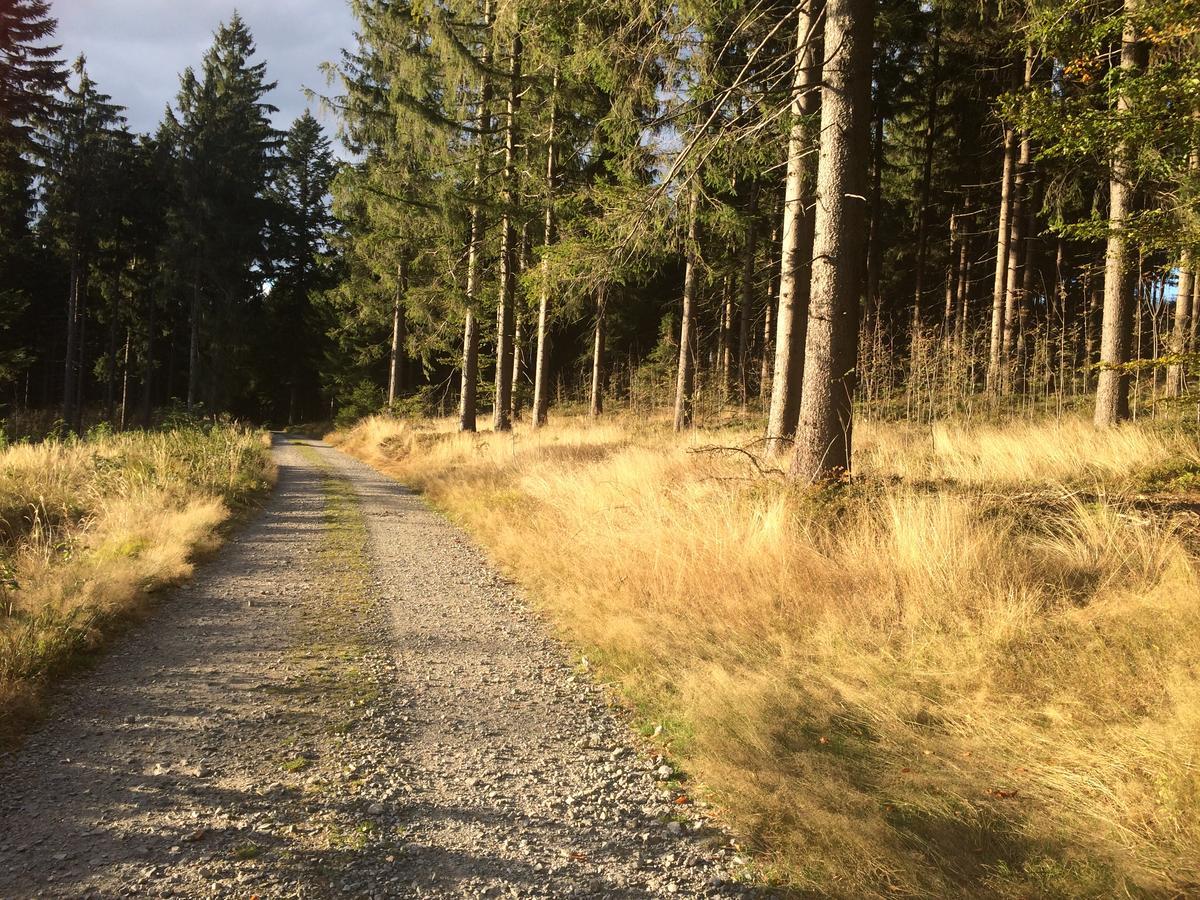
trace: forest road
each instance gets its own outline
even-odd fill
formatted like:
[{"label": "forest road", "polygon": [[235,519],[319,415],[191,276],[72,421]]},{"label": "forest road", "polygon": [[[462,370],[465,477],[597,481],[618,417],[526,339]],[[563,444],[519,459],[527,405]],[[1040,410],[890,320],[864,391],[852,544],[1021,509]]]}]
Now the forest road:
[{"label": "forest road", "polygon": [[566,652],[464,535],[409,490],[320,442],[275,437],[279,483],[263,510],[187,584],[175,590],[92,668],[66,683],[43,725],[0,761],[0,898],[47,897],[731,897],[757,893],[734,878],[741,863],[724,835],[706,825],[662,783],[662,763],[636,751],[622,716],[606,706],[604,690],[573,671]]}]

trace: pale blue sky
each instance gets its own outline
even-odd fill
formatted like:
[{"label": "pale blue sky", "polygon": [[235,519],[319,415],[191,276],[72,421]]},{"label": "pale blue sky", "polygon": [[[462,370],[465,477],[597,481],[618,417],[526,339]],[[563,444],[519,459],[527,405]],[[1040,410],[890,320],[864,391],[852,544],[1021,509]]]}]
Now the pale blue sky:
[{"label": "pale blue sky", "polygon": [[[100,87],[126,108],[131,129],[141,132],[154,131],[167,103],[174,103],[180,73],[189,65],[197,67],[218,23],[228,19],[236,8],[249,25],[257,44],[257,61],[267,62],[269,78],[279,84],[270,101],[280,108],[275,124],[285,128],[309,105],[302,91],[306,87],[325,92],[325,81],[318,67],[323,61],[338,61],[340,49],[353,45],[354,20],[345,0],[51,0],[52,13],[60,23],[54,42],[63,44],[62,56],[71,61],[80,51],[86,54],[90,74]],[[332,133],[335,122],[313,104],[313,110]]]}]

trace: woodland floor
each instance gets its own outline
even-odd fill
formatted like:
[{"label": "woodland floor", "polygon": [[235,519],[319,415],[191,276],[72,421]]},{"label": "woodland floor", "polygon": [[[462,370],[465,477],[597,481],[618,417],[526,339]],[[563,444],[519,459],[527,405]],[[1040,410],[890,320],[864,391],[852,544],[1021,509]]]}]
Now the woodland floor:
[{"label": "woodland floor", "polygon": [[747,896],[740,856],[692,804],[675,802],[684,792],[662,761],[638,750],[625,718],[601,686],[592,683],[463,534],[402,486],[318,442],[276,439],[279,485],[264,509],[190,584],[170,594],[152,616],[65,688],[45,721],[18,749],[0,758],[0,898],[71,896],[451,897],[456,896],[570,897]]}]

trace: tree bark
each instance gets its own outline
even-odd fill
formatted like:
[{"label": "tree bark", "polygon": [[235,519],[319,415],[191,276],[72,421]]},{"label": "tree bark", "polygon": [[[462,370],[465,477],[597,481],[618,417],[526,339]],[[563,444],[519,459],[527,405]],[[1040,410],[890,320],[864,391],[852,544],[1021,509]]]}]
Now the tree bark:
[{"label": "tree bark", "polygon": [[[1192,305],[1195,280],[1194,264],[1190,254],[1186,254],[1181,266],[1170,343],[1170,354],[1175,357],[1188,352],[1191,329],[1191,321],[1197,312]],[[1185,368],[1181,361],[1168,364],[1166,382],[1166,393],[1168,397],[1177,398],[1183,394],[1185,387]]]},{"label": "tree bark", "polygon": [[405,319],[402,304],[402,297],[406,287],[405,263],[400,262],[397,271],[397,287],[393,302],[392,319],[392,330],[389,363],[388,400],[389,407],[393,406],[402,388],[403,346],[405,339]]},{"label": "tree bark", "polygon": [[[468,306],[465,311],[462,374],[460,397],[460,431],[477,431],[477,396],[479,327],[476,315],[480,289],[484,227],[481,203],[476,195],[470,207],[470,228],[466,293]],[[485,36],[482,57],[483,73],[480,78],[478,125],[479,130],[478,147],[473,183],[476,194],[481,190],[488,150],[487,134],[490,130],[491,79],[488,74],[492,60],[490,33],[492,21],[490,0],[485,0],[483,10]]]},{"label": "tree bark", "polygon": [[[1104,286],[1104,299],[1100,349],[1100,369],[1098,379],[1094,422],[1097,428],[1110,427],[1130,417],[1129,393],[1130,377],[1123,367],[1129,362],[1135,301],[1132,269],[1129,263],[1128,237],[1125,230],[1133,199],[1133,147],[1122,138],[1115,149],[1110,174],[1109,234],[1107,241]],[[1139,38],[1135,21],[1138,13],[1138,0],[1124,0],[1124,19],[1120,67],[1123,79],[1135,76],[1145,65],[1146,48]],[[1132,108],[1128,91],[1120,88],[1117,105],[1118,114]]]},{"label": "tree bark", "polygon": [[751,306],[753,301],[756,247],[757,186],[752,186],[748,210],[748,219],[742,258],[741,284],[737,350],[737,380],[739,400],[743,411],[748,404]]},{"label": "tree bark", "polygon": [[[768,403],[773,377],[774,348],[773,344],[774,326],[774,313],[776,308],[778,292],[774,282],[767,294],[764,306],[764,316],[760,365],[759,399],[763,402],[764,406]],[[776,243],[777,233],[773,231],[772,236],[772,247]]]},{"label": "tree bark", "polygon": [[499,257],[499,293],[497,313],[497,351],[493,430],[504,431],[511,430],[512,374],[514,347],[514,311],[516,276],[515,267],[515,235],[513,221],[516,187],[516,116],[520,100],[521,54],[521,37],[517,32],[512,39],[506,114],[501,231],[501,243]]},{"label": "tree bark", "polygon": [[820,83],[823,54],[820,21],[822,10],[819,0],[807,0],[798,13],[787,171],[782,226],[779,301],[776,318],[775,355],[771,401],[767,430],[766,453],[770,455],[780,452],[795,436],[801,402],[813,252],[814,217],[812,209],[813,167],[809,158],[814,134],[810,120],[823,99],[815,87]]},{"label": "tree bark", "polygon": [[956,292],[957,311],[955,321],[955,343],[961,349],[965,347],[969,324],[970,308],[971,274],[970,237],[971,227],[969,220],[965,233],[961,233],[959,239],[958,284]]},{"label": "tree bark", "polygon": [[604,285],[600,285],[597,289],[597,308],[593,339],[593,355],[590,414],[592,418],[598,418],[603,412],[603,377],[605,362],[605,345],[606,289]]},{"label": "tree bark", "polygon": [[[1196,260],[1191,253],[1186,252],[1181,262],[1180,273],[1169,352],[1174,356],[1186,353],[1194,349],[1195,322],[1200,313],[1193,296],[1200,279],[1196,278]],[[1175,362],[1168,365],[1166,381],[1166,395],[1173,398],[1180,396],[1186,388],[1186,369],[1182,362]],[[1193,174],[1200,171],[1200,147],[1195,147],[1189,155],[1189,169]],[[1193,112],[1193,118],[1200,119],[1200,109]]]},{"label": "tree bark", "polygon": [[868,308],[877,312],[881,308],[882,257],[883,253],[881,221],[882,217],[882,178],[885,161],[884,124],[881,108],[874,111],[872,131],[872,180],[870,218],[868,244],[868,260],[866,298]]},{"label": "tree bark", "polygon": [[912,332],[915,337],[923,317],[923,300],[928,240],[928,213],[932,188],[933,159],[936,133],[937,99],[940,64],[940,23],[935,23],[932,38],[929,87],[926,102],[926,117],[923,141],[922,175],[916,226],[917,237],[914,292],[912,312]]},{"label": "tree bark", "polygon": [[[674,429],[678,432],[692,426],[694,413],[695,339],[694,313],[698,262],[697,255],[697,225],[699,185],[694,183],[689,190],[686,259],[681,318],[679,354],[674,415]],[[693,177],[700,178],[698,173]]]},{"label": "tree bark", "polygon": [[80,271],[81,265],[77,254],[73,254],[70,268],[66,323],[66,345],[64,361],[64,378],[61,413],[64,426],[70,428],[75,419],[76,364],[79,338],[78,329],[81,284],[82,278]]},{"label": "tree bark", "polygon": [[[1024,303],[1023,278],[1025,257],[1027,249],[1028,209],[1032,205],[1028,194],[1030,189],[1031,145],[1028,133],[1022,132],[1019,141],[1019,153],[1012,192],[1009,217],[1011,232],[1008,250],[1001,366],[1002,374],[1002,390],[1009,393],[1014,387],[1014,356],[1018,340],[1020,310]],[[1033,50],[1026,50],[1023,84],[1026,91],[1031,87],[1034,59]]]},{"label": "tree bark", "polygon": [[548,328],[550,292],[549,263],[545,255],[554,238],[554,195],[556,183],[556,154],[557,96],[560,74],[556,65],[552,78],[548,133],[546,145],[546,196],[545,200],[543,254],[539,300],[532,426],[538,428],[546,423],[549,403],[548,365],[549,361],[549,339]]},{"label": "tree bark", "polygon": [[988,390],[994,392],[1000,391],[1002,379],[1002,352],[1006,305],[1006,291],[1011,233],[1010,216],[1012,201],[1012,190],[1016,151],[1016,136],[1014,130],[1006,127],[1004,137],[1003,167],[998,225],[988,369],[986,379]]},{"label": "tree bark", "polygon": [[193,281],[190,314],[187,395],[186,405],[189,413],[194,411],[199,398],[200,362],[200,294],[197,276]]},{"label": "tree bark", "polygon": [[807,333],[800,419],[791,466],[791,476],[811,482],[839,478],[851,470],[853,397],[856,381],[859,304],[865,265],[863,245],[870,146],[872,40],[874,4],[871,0],[829,0],[826,7],[825,40],[828,56],[825,64],[816,195],[815,240],[813,251],[810,321]]}]

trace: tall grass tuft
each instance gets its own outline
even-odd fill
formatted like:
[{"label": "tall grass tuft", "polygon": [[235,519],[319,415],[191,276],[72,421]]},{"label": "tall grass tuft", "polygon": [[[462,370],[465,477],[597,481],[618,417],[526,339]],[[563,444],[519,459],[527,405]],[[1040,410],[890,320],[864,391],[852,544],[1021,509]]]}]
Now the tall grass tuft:
[{"label": "tall grass tuft", "polygon": [[269,484],[272,474],[264,440],[259,433],[229,426],[95,436],[89,439],[15,445],[0,451],[0,732],[13,732],[34,710],[45,682],[99,646],[115,625],[139,611],[151,593],[190,574],[192,557],[215,545],[218,525]]},{"label": "tall grass tuft", "polygon": [[1200,884],[1200,582],[1193,525],[1143,490],[1155,471],[1200,472],[1196,435],[1147,425],[1099,433],[1082,422],[920,428],[872,423],[860,434],[856,482],[829,492],[800,489],[716,445],[750,445],[756,435],[728,429],[676,437],[662,427],[573,421],[507,436],[455,434],[450,422],[416,423],[370,419],[342,437],[344,447],[423,490],[474,534],[625,693],[755,848],[765,869],[796,889],[834,896],[1095,896],[1185,893]]}]

